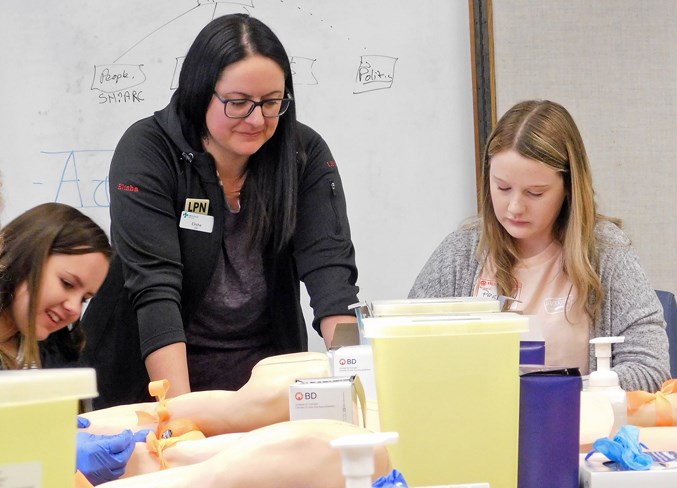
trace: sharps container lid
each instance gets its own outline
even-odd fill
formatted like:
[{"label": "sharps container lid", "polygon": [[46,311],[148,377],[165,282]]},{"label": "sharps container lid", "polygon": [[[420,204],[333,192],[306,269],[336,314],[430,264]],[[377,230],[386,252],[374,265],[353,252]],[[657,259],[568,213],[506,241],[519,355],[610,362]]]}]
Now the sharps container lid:
[{"label": "sharps container lid", "polygon": [[498,313],[410,316],[376,317],[364,319],[365,337],[370,338],[385,338],[452,335],[518,333],[528,331],[528,318],[520,314],[505,312]]},{"label": "sharps container lid", "polygon": [[397,316],[424,315],[441,315],[451,313],[479,313],[500,312],[500,301],[485,297],[449,297],[447,298],[428,298],[412,299],[390,300],[376,300],[371,302],[371,306],[374,317]]},{"label": "sharps container lid", "polygon": [[96,384],[96,374],[94,368],[63,368],[59,369],[42,369],[0,371],[0,407],[19,404],[38,403],[76,399],[92,398],[98,395]]}]

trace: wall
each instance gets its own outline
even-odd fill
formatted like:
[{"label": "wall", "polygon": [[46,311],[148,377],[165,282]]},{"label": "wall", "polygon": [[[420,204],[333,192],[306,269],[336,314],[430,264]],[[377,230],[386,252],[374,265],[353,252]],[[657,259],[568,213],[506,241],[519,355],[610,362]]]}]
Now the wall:
[{"label": "wall", "polygon": [[677,140],[673,133],[677,115],[677,2],[670,0],[639,2],[631,0],[524,0],[517,2],[493,0],[493,22],[497,112],[499,116],[515,103],[524,99],[543,98],[559,102],[571,112],[582,133],[591,163],[598,202],[601,212],[622,219],[654,287],[677,292],[677,190],[677,165],[673,160],[677,150]]},{"label": "wall", "polygon": [[[360,275],[361,299],[404,298],[422,265],[442,237],[475,209],[472,96],[468,4],[464,1],[347,0],[322,2],[307,0],[192,1],[166,0],[97,2],[78,0],[3,3],[0,37],[4,70],[0,71],[0,104],[4,121],[1,136],[0,170],[3,174],[6,206],[1,216],[3,223],[42,201],[57,201],[79,207],[108,229],[107,170],[112,152],[122,132],[134,121],[164,106],[171,95],[185,51],[199,30],[213,17],[233,12],[248,12],[269,24],[284,42],[294,67],[299,119],[313,126],[328,140],[344,180]],[[313,335],[312,349],[321,349],[321,341]]]}]

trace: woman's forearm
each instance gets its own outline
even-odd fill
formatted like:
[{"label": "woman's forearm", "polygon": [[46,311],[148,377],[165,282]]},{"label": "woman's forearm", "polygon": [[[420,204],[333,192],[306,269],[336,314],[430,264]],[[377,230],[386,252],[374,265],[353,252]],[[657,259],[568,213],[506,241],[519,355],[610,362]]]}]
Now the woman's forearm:
[{"label": "woman's forearm", "polygon": [[181,342],[168,345],[157,350],[149,354],[145,361],[146,367],[151,381],[162,380],[168,380],[170,386],[167,394],[167,398],[173,397],[190,392],[190,386],[187,363],[186,344]]}]

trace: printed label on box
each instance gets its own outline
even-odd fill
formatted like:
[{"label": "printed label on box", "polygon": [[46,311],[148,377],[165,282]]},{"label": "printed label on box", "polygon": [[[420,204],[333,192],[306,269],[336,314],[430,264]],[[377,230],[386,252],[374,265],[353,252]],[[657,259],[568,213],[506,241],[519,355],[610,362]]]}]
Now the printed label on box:
[{"label": "printed label on box", "polygon": [[653,459],[656,463],[666,468],[677,468],[677,451],[649,451],[648,453]]},{"label": "printed label on box", "polygon": [[341,347],[333,351],[330,357],[330,363],[332,366],[332,374],[335,376],[345,376],[358,375],[364,388],[366,400],[376,401],[377,399],[373,360],[373,355],[371,346],[367,345],[357,345],[355,346],[347,346]]},{"label": "printed label on box", "polygon": [[332,419],[360,425],[360,411],[358,407],[362,408],[362,421],[365,422],[365,404],[364,391],[358,376],[346,376],[348,377],[315,378],[298,379],[290,388],[290,420],[311,419]]}]

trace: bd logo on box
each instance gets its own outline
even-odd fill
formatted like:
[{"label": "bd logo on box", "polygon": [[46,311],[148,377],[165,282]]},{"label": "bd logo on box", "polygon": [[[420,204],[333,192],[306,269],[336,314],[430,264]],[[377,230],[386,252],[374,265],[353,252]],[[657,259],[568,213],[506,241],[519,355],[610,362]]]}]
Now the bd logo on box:
[{"label": "bd logo on box", "polygon": [[339,361],[339,365],[342,366],[349,365],[353,365],[357,363],[357,360],[353,358],[341,358]]},{"label": "bd logo on box", "polygon": [[313,400],[317,398],[317,393],[313,392],[308,392],[304,393],[300,392],[295,393],[295,398],[297,401],[308,400]]}]

